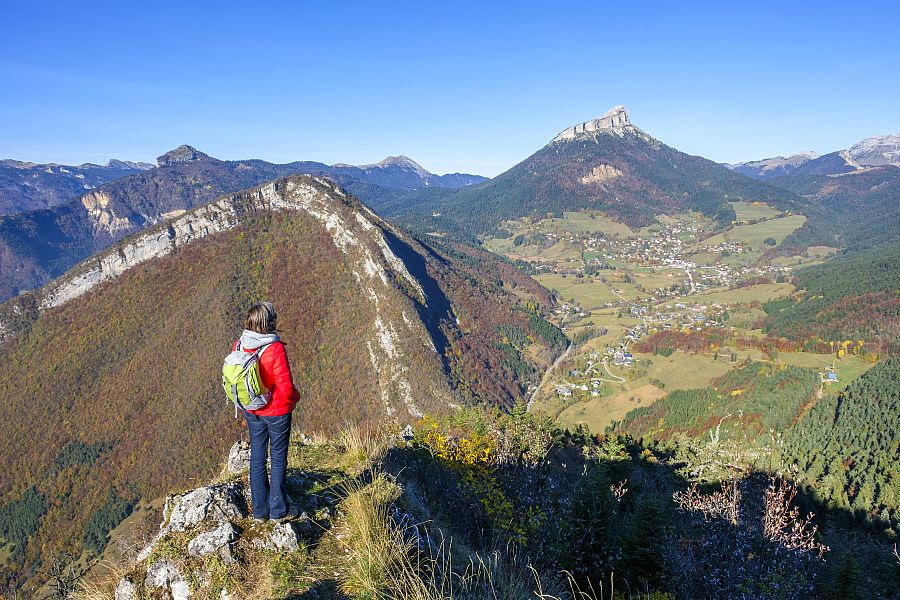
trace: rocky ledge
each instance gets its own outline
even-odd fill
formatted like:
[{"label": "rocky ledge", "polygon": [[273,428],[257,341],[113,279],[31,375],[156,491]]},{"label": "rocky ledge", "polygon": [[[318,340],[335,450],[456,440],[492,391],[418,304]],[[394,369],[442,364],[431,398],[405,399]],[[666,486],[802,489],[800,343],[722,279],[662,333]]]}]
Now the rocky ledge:
[{"label": "rocky ledge", "polygon": [[[295,520],[283,523],[254,521],[250,516],[251,498],[246,479],[249,462],[249,448],[246,443],[238,442],[232,448],[222,477],[225,481],[167,497],[163,511],[163,520],[157,535],[135,558],[132,565],[118,583],[115,592],[115,600],[134,600],[147,597],[185,600],[197,596],[231,599],[235,590],[229,590],[215,574],[221,567],[245,562],[255,553],[293,553],[301,550],[307,538],[328,525],[333,511],[333,499],[319,497],[291,497],[290,501],[299,508],[306,508]],[[304,488],[303,483],[296,476],[288,480],[289,488]]]}]

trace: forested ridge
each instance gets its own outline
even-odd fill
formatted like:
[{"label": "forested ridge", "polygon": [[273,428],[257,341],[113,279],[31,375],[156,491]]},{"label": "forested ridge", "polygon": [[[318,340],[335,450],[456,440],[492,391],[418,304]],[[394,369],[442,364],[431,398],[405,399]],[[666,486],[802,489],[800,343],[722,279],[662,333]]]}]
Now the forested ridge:
[{"label": "forested ridge", "polygon": [[849,253],[824,263],[798,271],[794,283],[800,292],[792,297],[770,301],[763,306],[768,316],[764,326],[767,332],[802,342],[814,344],[818,338],[825,341],[862,340],[872,351],[894,353],[900,350],[900,244],[895,243],[871,250]]},{"label": "forested ridge", "polygon": [[[784,241],[782,252],[789,252],[809,246],[820,245],[858,250],[873,248],[900,241],[900,167],[887,165],[837,176],[821,174],[817,175],[794,174],[767,180],[772,184],[800,195],[803,199],[803,205],[800,211],[808,217],[807,223]],[[802,165],[797,171],[804,170]]]},{"label": "forested ridge", "polygon": [[660,439],[664,440],[680,434],[692,437],[706,436],[711,431],[724,439],[732,439],[746,445],[755,445],[766,439],[770,430],[784,431],[797,416],[800,409],[814,398],[818,382],[818,375],[810,369],[756,362],[726,374],[715,380],[710,388],[674,390],[650,406],[633,409],[622,420],[611,425],[609,430],[634,436]]},{"label": "forested ridge", "polygon": [[871,520],[881,527],[900,526],[900,358],[891,358],[876,365],[838,394],[827,394],[786,434],[783,451],[784,461],[799,466],[799,476],[831,507],[858,511],[862,521]]}]

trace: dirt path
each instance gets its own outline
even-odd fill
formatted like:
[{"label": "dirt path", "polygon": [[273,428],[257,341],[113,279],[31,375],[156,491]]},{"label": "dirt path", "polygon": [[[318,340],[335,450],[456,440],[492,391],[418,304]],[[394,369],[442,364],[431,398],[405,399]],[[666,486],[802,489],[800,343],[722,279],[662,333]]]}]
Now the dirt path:
[{"label": "dirt path", "polygon": [[530,412],[538,394],[545,386],[553,372],[563,360],[565,360],[575,345],[570,342],[567,348],[545,372],[540,382],[529,399],[527,405],[527,411]]},{"label": "dirt path", "polygon": [[604,368],[607,374],[611,377],[617,380],[617,382],[624,383],[625,383],[625,379],[615,375],[611,373],[608,367],[606,358],[604,358],[602,362]]}]

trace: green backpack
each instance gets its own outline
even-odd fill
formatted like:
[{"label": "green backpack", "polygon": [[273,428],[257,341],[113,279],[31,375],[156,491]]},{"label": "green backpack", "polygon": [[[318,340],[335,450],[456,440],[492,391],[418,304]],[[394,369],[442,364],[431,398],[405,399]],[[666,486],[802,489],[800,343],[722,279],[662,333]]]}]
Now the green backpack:
[{"label": "green backpack", "polygon": [[266,344],[258,348],[253,352],[244,352],[239,341],[235,350],[226,356],[223,366],[223,374],[222,381],[227,399],[243,411],[256,410],[263,408],[269,403],[271,396],[271,391],[264,386],[259,372],[259,360],[262,353],[270,344]]}]

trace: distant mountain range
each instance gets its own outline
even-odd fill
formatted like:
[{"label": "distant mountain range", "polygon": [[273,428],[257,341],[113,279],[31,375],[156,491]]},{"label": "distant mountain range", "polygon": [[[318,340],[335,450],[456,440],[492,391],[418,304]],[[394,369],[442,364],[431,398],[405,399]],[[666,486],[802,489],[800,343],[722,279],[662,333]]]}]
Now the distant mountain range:
[{"label": "distant mountain range", "polygon": [[39,164],[8,159],[0,160],[0,216],[7,214],[56,206],[77,196],[111,181],[152,168],[153,164],[137,163],[112,159],[104,166],[88,163],[76,166],[53,164]]},{"label": "distant mountain range", "polygon": [[848,149],[837,151],[821,156],[811,151],[803,152],[787,157],[776,157],[755,161],[745,162],[726,166],[741,174],[760,179],[766,179],[788,175],[835,175],[873,167],[890,165],[900,167],[900,135],[890,135],[874,136],[862,140]]},{"label": "distant mountain range", "polygon": [[[344,165],[331,166],[314,162],[275,164],[259,160],[231,161],[218,160],[190,146],[183,145],[157,158],[157,167],[133,169],[86,192],[83,187],[66,201],[44,209],[19,213],[0,219],[0,301],[26,290],[38,287],[90,255],[106,248],[116,240],[207,202],[222,194],[248,188],[278,177],[300,173],[324,176],[340,184],[363,200],[391,197],[429,186],[463,186],[486,179],[480,176],[461,174],[433,175],[407,157],[392,157],[375,165],[354,166]],[[30,176],[30,169],[7,168],[16,172],[21,180]]]},{"label": "distant mountain range", "polygon": [[785,157],[780,156],[756,161],[745,162],[726,166],[741,174],[761,179],[766,179],[788,174],[798,167],[808,162],[819,158],[818,154],[812,151],[808,151]]}]

